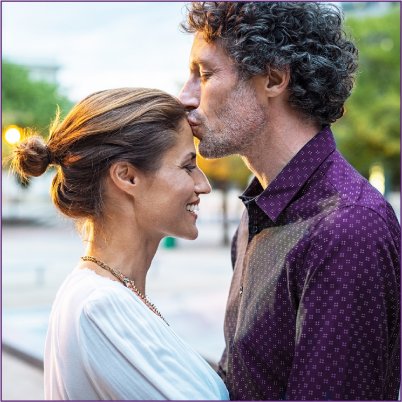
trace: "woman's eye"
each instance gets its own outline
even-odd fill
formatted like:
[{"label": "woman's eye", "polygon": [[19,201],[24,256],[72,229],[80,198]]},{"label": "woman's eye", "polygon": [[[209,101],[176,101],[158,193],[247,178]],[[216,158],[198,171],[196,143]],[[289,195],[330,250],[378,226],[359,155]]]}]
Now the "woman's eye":
[{"label": "woman's eye", "polygon": [[196,165],[188,165],[184,166],[185,170],[190,173],[196,168]]}]

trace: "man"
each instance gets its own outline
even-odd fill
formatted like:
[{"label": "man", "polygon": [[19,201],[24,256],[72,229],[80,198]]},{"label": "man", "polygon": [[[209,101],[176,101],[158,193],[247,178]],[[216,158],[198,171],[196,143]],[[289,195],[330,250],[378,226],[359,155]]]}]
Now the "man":
[{"label": "man", "polygon": [[344,36],[341,14],[335,7],[322,3],[241,2],[195,2],[190,5],[184,29],[195,34],[190,60],[190,75],[181,92],[180,99],[188,109],[188,118],[195,136],[200,139],[199,150],[203,156],[213,158],[239,153],[255,177],[241,197],[245,210],[232,244],[233,278],[228,299],[225,326],[226,348],[220,362],[219,371],[229,390],[232,400],[397,399],[399,386],[400,227],[392,208],[376,190],[346,162],[336,149],[330,125],[342,116],[344,104],[351,91],[357,66],[357,48]]}]

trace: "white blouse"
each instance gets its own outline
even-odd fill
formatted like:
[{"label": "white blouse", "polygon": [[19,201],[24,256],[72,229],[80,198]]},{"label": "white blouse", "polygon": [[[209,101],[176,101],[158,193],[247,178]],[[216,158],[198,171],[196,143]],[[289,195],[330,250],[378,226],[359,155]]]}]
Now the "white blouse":
[{"label": "white blouse", "polygon": [[44,358],[45,380],[45,399],[88,400],[212,400],[229,399],[227,390],[221,379],[203,358],[188,345],[182,341],[164,321],[150,310],[133,292],[120,283],[101,276],[90,270],[75,268],[65,280],[58,292],[52,308],[46,340]]}]

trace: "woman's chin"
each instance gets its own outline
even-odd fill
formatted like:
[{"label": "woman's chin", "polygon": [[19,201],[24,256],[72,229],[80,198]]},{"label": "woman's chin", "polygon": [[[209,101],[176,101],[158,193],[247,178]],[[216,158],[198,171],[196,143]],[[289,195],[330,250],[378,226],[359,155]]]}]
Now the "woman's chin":
[{"label": "woman's chin", "polygon": [[188,240],[194,240],[198,238],[198,230],[194,235],[188,238]]},{"label": "woman's chin", "polygon": [[197,239],[198,235],[198,229],[196,228],[195,227],[192,231],[185,234],[179,235],[175,235],[175,237],[178,237],[187,240],[193,240]]}]

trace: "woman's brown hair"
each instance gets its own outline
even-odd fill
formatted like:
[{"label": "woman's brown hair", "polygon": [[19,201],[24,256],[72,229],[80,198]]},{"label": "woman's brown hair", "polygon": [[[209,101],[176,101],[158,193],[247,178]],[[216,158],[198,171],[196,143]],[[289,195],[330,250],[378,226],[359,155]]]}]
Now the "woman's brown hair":
[{"label": "woman's brown hair", "polygon": [[57,171],[52,183],[51,193],[53,202],[60,211],[71,218],[80,219],[100,217],[102,212],[103,179],[111,165],[118,161],[126,161],[144,172],[152,173],[158,169],[164,153],[174,145],[179,127],[185,116],[185,109],[177,99],[160,90],[139,88],[122,88],[96,92],[75,105],[64,120],[60,122],[58,112],[50,130],[50,134],[47,142],[39,136],[30,136],[16,147],[12,159],[12,169],[23,178],[42,175],[50,165],[55,165]]}]

